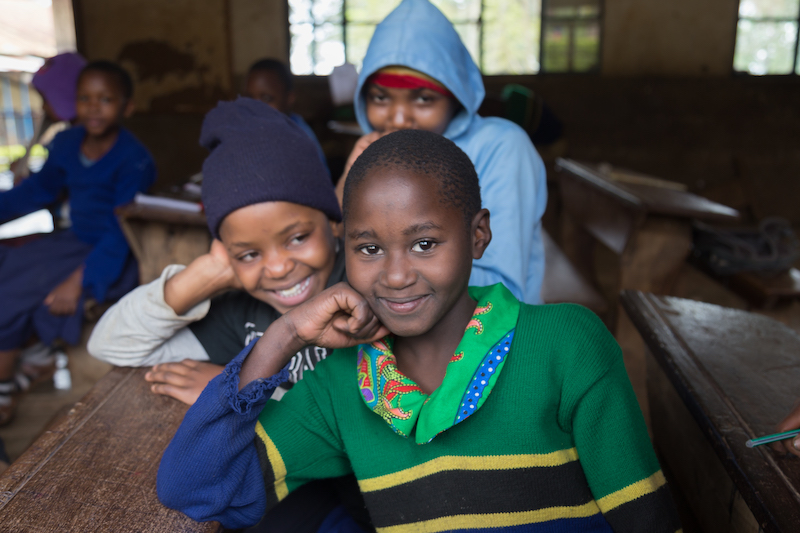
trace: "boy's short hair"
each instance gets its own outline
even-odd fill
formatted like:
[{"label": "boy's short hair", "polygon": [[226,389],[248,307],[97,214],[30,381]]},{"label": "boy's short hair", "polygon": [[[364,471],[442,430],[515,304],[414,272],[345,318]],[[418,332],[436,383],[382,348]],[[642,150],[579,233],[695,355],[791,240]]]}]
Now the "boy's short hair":
[{"label": "boy's short hair", "polygon": [[253,73],[258,71],[275,72],[283,82],[287,92],[293,90],[293,76],[287,65],[277,59],[267,58],[258,61],[252,65],[248,71],[248,76]]},{"label": "boy's short hair", "polygon": [[437,184],[442,204],[452,205],[461,210],[468,226],[481,208],[481,198],[478,177],[473,164],[467,155],[452,141],[438,134],[422,130],[401,130],[385,136],[372,143],[357,159],[348,174],[343,195],[343,215],[347,219],[348,207],[353,193],[361,184],[369,172],[376,168],[400,168],[433,177]]},{"label": "boy's short hair", "polygon": [[110,61],[102,60],[90,62],[82,69],[78,78],[79,83],[85,73],[90,72],[98,72],[106,74],[115,78],[121,88],[123,96],[126,100],[130,100],[133,95],[133,82],[131,76],[125,69],[118,64]]}]

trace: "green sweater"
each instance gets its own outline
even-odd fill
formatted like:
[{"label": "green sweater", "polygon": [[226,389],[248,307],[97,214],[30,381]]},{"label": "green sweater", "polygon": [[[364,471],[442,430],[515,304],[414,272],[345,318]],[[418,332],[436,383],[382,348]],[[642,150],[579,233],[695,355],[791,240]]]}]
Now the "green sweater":
[{"label": "green sweater", "polygon": [[422,444],[402,436],[364,403],[357,380],[357,348],[339,351],[324,361],[279,402],[269,402],[258,419],[256,442],[270,506],[309,480],[355,473],[376,529],[387,532],[404,531],[498,530],[507,531],[612,531],[675,532],[680,527],[616,342],[598,318],[585,308],[570,304],[534,306],[522,305],[508,355],[491,391],[473,414]]}]

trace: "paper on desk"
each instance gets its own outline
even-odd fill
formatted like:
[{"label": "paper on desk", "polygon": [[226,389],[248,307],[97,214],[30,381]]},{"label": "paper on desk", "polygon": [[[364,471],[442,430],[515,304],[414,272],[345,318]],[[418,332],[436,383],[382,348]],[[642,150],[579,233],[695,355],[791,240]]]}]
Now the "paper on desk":
[{"label": "paper on desk", "polygon": [[358,75],[355,65],[346,62],[345,64],[335,67],[329,77],[329,83],[332,100],[335,106],[339,106],[351,104],[354,102],[356,88],[358,81]]},{"label": "paper on desk", "polygon": [[137,193],[134,199],[134,204],[186,212],[197,213],[202,212],[202,205],[199,203],[176,199],[146,195],[141,193]]}]

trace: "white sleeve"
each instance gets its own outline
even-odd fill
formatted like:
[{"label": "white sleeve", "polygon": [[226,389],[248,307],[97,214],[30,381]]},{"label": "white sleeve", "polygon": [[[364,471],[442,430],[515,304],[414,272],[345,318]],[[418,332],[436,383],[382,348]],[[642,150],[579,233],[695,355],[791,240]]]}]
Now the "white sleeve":
[{"label": "white sleeve", "polygon": [[159,363],[176,362],[186,359],[206,361],[210,358],[201,343],[187,326],[205,317],[210,309],[210,300],[204,300],[182,315],[177,315],[164,299],[164,288],[166,281],[185,268],[183,265],[168,265],[159,278],[132,291],[105,312],[95,327],[86,347],[92,356],[118,366],[151,366]]}]

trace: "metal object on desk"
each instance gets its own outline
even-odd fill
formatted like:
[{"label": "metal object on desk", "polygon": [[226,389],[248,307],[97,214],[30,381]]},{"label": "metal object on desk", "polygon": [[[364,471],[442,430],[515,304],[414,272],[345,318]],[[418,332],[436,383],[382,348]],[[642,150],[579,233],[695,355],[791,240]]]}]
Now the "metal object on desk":
[{"label": "metal object on desk", "polygon": [[[593,247],[596,239],[620,257],[615,294],[624,289],[638,290],[660,294],[669,294],[683,264],[691,250],[691,220],[732,221],[739,219],[738,211],[688,192],[674,188],[610,180],[591,166],[567,159],[558,159],[556,165],[559,175],[560,192],[565,215],[562,230],[563,250],[586,279],[595,280]],[[615,302],[612,306],[616,309],[615,337],[622,347],[628,372],[646,419],[648,415],[644,362],[644,347],[638,334]]]},{"label": "metal object on desk", "polygon": [[649,348],[647,363],[647,374],[654,443],[704,532],[796,532],[800,526],[800,461],[794,456],[780,457],[767,448],[747,448],[746,441],[773,432],[778,422],[792,410],[800,392],[800,336],[782,324],[762,315],[679,298],[625,291],[621,297],[622,304]]},{"label": "metal object on desk", "polygon": [[99,381],[88,393],[67,412],[59,416],[26,451],[0,477],[0,531],[161,532],[217,532],[223,530],[217,522],[198,523],[179,512],[163,507],[156,496],[156,476],[161,456],[183,418],[188,407],[174,399],[152,393],[144,375],[148,368],[115,368]]}]

